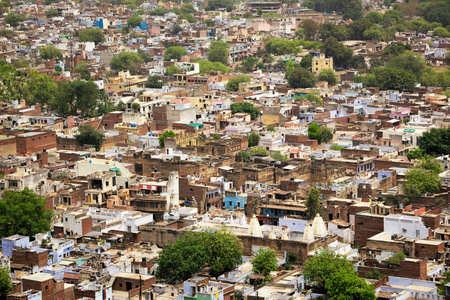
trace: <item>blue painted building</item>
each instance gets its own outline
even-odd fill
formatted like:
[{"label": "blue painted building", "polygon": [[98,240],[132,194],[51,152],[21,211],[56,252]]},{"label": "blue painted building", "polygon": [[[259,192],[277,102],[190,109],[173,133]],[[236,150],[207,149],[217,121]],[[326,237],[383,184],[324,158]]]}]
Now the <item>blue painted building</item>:
[{"label": "blue painted building", "polygon": [[11,257],[14,247],[19,247],[30,248],[30,241],[28,236],[14,235],[12,236],[3,238],[2,241],[2,252],[3,256],[7,256]]},{"label": "blue painted building", "polygon": [[241,193],[237,191],[226,191],[225,194],[224,204],[223,207],[233,212],[235,208],[245,209],[244,208],[244,206],[247,201],[247,195]]}]

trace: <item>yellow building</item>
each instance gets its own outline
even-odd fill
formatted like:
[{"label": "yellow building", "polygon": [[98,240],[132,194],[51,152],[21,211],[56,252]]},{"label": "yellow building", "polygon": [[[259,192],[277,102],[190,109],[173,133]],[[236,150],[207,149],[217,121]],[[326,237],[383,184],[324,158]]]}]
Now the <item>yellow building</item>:
[{"label": "yellow building", "polygon": [[312,60],[312,72],[316,74],[320,73],[322,70],[327,69],[334,69],[333,61],[333,57],[326,58],[324,53],[320,53],[319,57],[314,57]]},{"label": "yellow building", "polygon": [[119,72],[118,76],[108,78],[105,84],[105,89],[108,90],[112,89],[115,95],[125,91],[129,91],[133,88],[143,88],[147,78],[140,76],[130,75],[129,71],[124,72]]}]

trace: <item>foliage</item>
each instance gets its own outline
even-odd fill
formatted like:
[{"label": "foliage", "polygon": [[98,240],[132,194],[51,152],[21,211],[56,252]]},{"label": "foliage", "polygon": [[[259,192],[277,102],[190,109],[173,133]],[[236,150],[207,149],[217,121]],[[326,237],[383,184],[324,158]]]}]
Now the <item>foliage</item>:
[{"label": "foliage", "polygon": [[328,281],[332,278],[332,276],[340,271],[344,272],[350,276],[355,274],[353,263],[345,258],[334,253],[326,251],[322,251],[315,256],[307,260],[306,260],[303,272],[303,274],[308,282],[308,285],[312,287],[314,291],[323,293],[328,291],[325,286]]},{"label": "foliage", "polygon": [[183,31],[183,28],[180,26],[176,24],[172,27],[172,31],[171,31],[173,35],[177,35],[179,33]]},{"label": "foliage", "polygon": [[272,54],[276,55],[291,54],[296,54],[300,51],[299,50],[295,41],[281,38],[270,38],[266,40],[265,44],[265,48],[266,52]]},{"label": "foliage", "polygon": [[407,257],[403,252],[399,252],[392,255],[386,260],[387,263],[391,263],[398,264],[402,261]]},{"label": "foliage", "polygon": [[333,60],[336,65],[343,65],[347,63],[352,59],[353,53],[351,49],[338,42],[339,41],[335,38],[333,37],[329,37],[324,43],[321,47],[321,51],[324,52],[327,57],[333,57]]},{"label": "foliage", "polygon": [[98,86],[94,82],[90,81],[86,82],[78,79],[71,82],[63,80],[58,82],[58,87],[55,98],[51,103],[51,107],[61,116],[78,115],[79,112],[83,116],[92,116],[94,112],[94,108],[96,105],[96,101],[98,94]]},{"label": "foliage", "polygon": [[326,282],[325,287],[330,300],[340,300],[344,299],[353,300],[373,300],[377,299],[373,286],[374,285],[367,284],[363,278],[359,278],[356,274],[347,274],[344,270],[340,270],[340,271],[333,273],[330,277]]},{"label": "foliage", "polygon": [[240,151],[235,155],[238,156],[242,156],[243,160],[243,162],[251,162],[251,158],[249,153],[245,151]]},{"label": "foliage", "polygon": [[166,130],[168,131],[164,131],[162,135],[159,137],[158,138],[160,147],[163,148],[165,147],[165,143],[164,143],[166,138],[176,137],[176,134],[171,130]]},{"label": "foliage", "polygon": [[445,285],[450,282],[450,271],[448,271],[443,274],[444,279],[440,283],[438,289],[438,294],[441,295],[445,295]]},{"label": "foliage", "polygon": [[300,21],[299,27],[303,29],[304,31],[305,36],[307,40],[313,40],[320,27],[318,23],[311,19],[304,19],[301,23]]},{"label": "foliage", "polygon": [[244,61],[242,63],[241,67],[244,72],[250,72],[254,70],[256,64],[259,60],[258,58],[249,56],[250,57],[246,57]]},{"label": "foliage", "polygon": [[213,20],[209,19],[202,21],[202,23],[207,25],[209,27],[213,27],[215,26],[215,22]]},{"label": "foliage", "polygon": [[44,59],[50,60],[55,59],[61,60],[63,56],[61,51],[52,45],[48,45],[50,46],[45,46],[39,47],[40,56]]},{"label": "foliage", "polygon": [[411,51],[407,51],[393,58],[388,62],[387,66],[388,68],[405,70],[410,72],[418,79],[422,74],[425,69],[425,61],[417,54]]},{"label": "foliage", "polygon": [[189,14],[182,14],[177,18],[186,20],[190,23],[194,23],[195,21],[195,19],[193,15]]},{"label": "foliage", "polygon": [[320,27],[320,36],[322,40],[327,40],[328,38],[333,37],[339,41],[347,40],[349,36],[349,32],[345,26],[338,25],[331,23],[328,22],[323,24]]},{"label": "foliage", "polygon": [[8,37],[12,37],[16,35],[15,31],[14,31],[10,29],[0,29],[0,36]]},{"label": "foliage", "polygon": [[11,291],[12,287],[10,276],[10,269],[6,267],[1,266],[0,269],[0,299],[6,299],[6,295]]},{"label": "foliage", "polygon": [[300,67],[307,69],[311,69],[312,65],[312,61],[313,57],[311,54],[307,54],[306,56],[302,57],[302,59],[300,63]]},{"label": "foliage", "polygon": [[426,170],[428,170],[435,174],[438,174],[444,171],[442,165],[438,160],[431,156],[427,155],[424,155],[420,161],[421,162],[420,167]]},{"label": "foliage", "polygon": [[29,104],[33,104],[38,103],[41,105],[49,104],[53,100],[55,92],[57,88],[57,85],[54,79],[49,76],[45,74],[41,74],[34,71],[31,75],[29,80],[27,84],[28,88],[28,91],[30,95],[28,101]]},{"label": "foliage", "polygon": [[186,3],[181,6],[181,12],[184,14],[191,14],[196,12],[196,10],[192,4],[190,3]]},{"label": "foliage", "polygon": [[450,154],[450,129],[439,129],[433,128],[428,132],[424,132],[422,136],[419,140],[419,146],[422,151],[426,154],[433,155],[445,155]]},{"label": "foliage", "polygon": [[228,46],[226,42],[220,41],[214,41],[216,42],[211,42],[209,49],[207,51],[207,56],[209,61],[212,62],[219,62],[225,65],[227,65],[228,59]]},{"label": "foliage", "polygon": [[287,79],[288,82],[291,87],[296,88],[306,88],[313,87],[315,83],[315,79],[313,74],[309,71],[306,69],[299,67],[300,68],[295,68],[291,71],[286,73]]},{"label": "foliage", "polygon": [[256,132],[251,132],[248,137],[248,147],[252,147],[257,146],[260,140],[260,138],[259,134],[255,133]]},{"label": "foliage", "polygon": [[250,147],[249,153],[250,155],[254,155],[258,154],[263,155],[269,155],[269,153],[265,148],[261,147],[252,147],[251,149]]},{"label": "foliage", "polygon": [[338,80],[333,69],[323,69],[319,74],[319,81],[327,81],[329,85],[334,85],[336,84]]},{"label": "foliage", "polygon": [[53,210],[45,210],[46,198],[39,196],[27,187],[25,187],[21,192],[15,192],[6,190],[0,200],[0,236],[7,237],[16,234],[27,236],[33,236],[38,233],[46,232],[50,230],[50,226],[53,214]]},{"label": "foliage", "polygon": [[228,69],[226,65],[225,65],[220,62],[212,62],[208,60],[201,60],[197,63],[199,63],[200,71],[200,73],[204,73],[208,74],[212,72],[213,71],[219,71],[223,74],[224,74],[228,73]]},{"label": "foliage", "polygon": [[110,67],[116,72],[127,70],[131,72],[129,73],[136,74],[138,71],[138,65],[143,63],[143,59],[135,52],[131,52],[123,51],[125,52],[121,52],[118,54],[114,55],[110,63]]},{"label": "foliage", "polygon": [[28,20],[27,19],[26,15],[22,14],[15,14],[11,12],[4,17],[4,21],[7,25],[8,24],[13,27],[17,27],[19,24],[20,23],[26,20]]},{"label": "foliage", "polygon": [[320,128],[318,124],[313,122],[308,127],[308,137],[313,140],[317,140],[319,141],[321,137],[321,132]]},{"label": "foliage", "polygon": [[275,132],[277,130],[272,126],[268,126],[267,131],[271,132]]},{"label": "foliage", "polygon": [[424,17],[426,21],[431,22],[437,22],[442,24],[442,26],[446,26],[450,25],[450,3],[447,1],[432,1],[424,3],[421,16]]},{"label": "foliage", "polygon": [[426,193],[435,193],[440,189],[441,185],[441,179],[438,174],[421,166],[416,166],[408,171],[405,176],[405,178],[407,181],[404,188],[406,194],[408,198],[425,194]]},{"label": "foliage", "polygon": [[259,116],[259,109],[253,106],[253,104],[246,102],[236,102],[231,105],[232,112],[233,114],[240,113],[250,113],[251,117],[252,120],[256,120]]},{"label": "foliage", "polygon": [[390,55],[396,56],[412,49],[410,45],[408,44],[404,44],[401,42],[397,42],[399,43],[392,43],[387,46],[384,50],[383,52],[383,56],[392,56]]},{"label": "foliage", "polygon": [[229,12],[231,12],[234,8],[234,0],[209,0],[207,6],[206,5],[206,10],[209,11],[216,10],[220,8],[224,8]]},{"label": "foliage", "polygon": [[268,249],[264,248],[259,248],[257,254],[256,252],[255,258],[251,260],[251,262],[253,266],[253,271],[257,274],[261,274],[265,276],[267,280],[270,280],[270,275],[269,277],[270,272],[274,271],[278,269],[277,258],[276,259],[277,251],[269,248]]},{"label": "foliage", "polygon": [[320,140],[319,143],[323,143],[324,142],[326,143],[333,139],[333,133],[331,129],[327,127],[322,127],[321,130]]},{"label": "foliage", "polygon": [[336,144],[332,144],[329,148],[329,150],[335,150],[339,151],[343,149],[345,149],[345,147],[341,146],[339,146],[339,145],[335,143]]},{"label": "foliage", "polygon": [[173,59],[179,61],[181,57],[187,54],[187,51],[181,46],[173,46],[167,48],[164,54],[164,60],[169,61]]},{"label": "foliage", "polygon": [[[251,78],[249,76],[245,75],[239,75],[241,76],[234,77],[230,79],[226,85],[226,90],[229,91],[238,91],[240,83],[251,82]],[[252,115],[252,120],[253,118],[253,113]],[[259,111],[258,114],[259,116]]]},{"label": "foliage", "polygon": [[322,206],[320,200],[320,195],[321,195],[319,190],[313,187],[311,187],[308,193],[308,195],[305,204],[307,208],[307,218],[309,219],[313,219],[317,214],[321,214],[322,208]]},{"label": "foliage", "polygon": [[381,67],[379,68],[374,68],[372,77],[369,77],[370,80],[366,82],[366,86],[378,87],[382,90],[387,90],[392,89],[397,90],[405,90],[413,87],[416,81],[416,75],[410,71],[404,69],[385,67]]},{"label": "foliage", "polygon": [[17,70],[16,68],[7,64],[5,64],[0,67],[0,76],[1,80],[0,91],[0,96],[4,101],[18,99],[28,99],[29,95],[29,90],[27,86],[28,77],[26,71]]},{"label": "foliage", "polygon": [[265,13],[260,16],[263,18],[278,18],[283,17],[279,14],[273,13]]},{"label": "foliage", "polygon": [[284,155],[279,151],[275,151],[273,155],[271,155],[271,158],[276,160],[279,161],[285,161],[290,159],[285,155]]},{"label": "foliage", "polygon": [[155,75],[150,77],[149,77],[146,83],[145,82],[145,87],[148,88],[152,88],[159,89],[163,87],[164,83],[161,77],[162,76]]},{"label": "foliage", "polygon": [[103,31],[99,28],[89,28],[82,30],[79,34],[79,38],[81,42],[94,42],[96,45],[105,41],[105,37]]},{"label": "foliage", "polygon": [[195,273],[201,271],[207,264],[211,269],[211,275],[216,276],[232,270],[241,262],[242,252],[242,244],[236,236],[223,229],[212,229],[207,231],[195,232],[190,232],[177,239],[175,243],[167,245],[160,254],[158,261],[159,266],[156,272],[156,277],[160,279],[164,279],[170,282],[184,281],[191,277]]},{"label": "foliage", "polygon": [[132,102],[132,108],[134,113],[137,113],[139,111],[140,105],[138,102],[134,102],[133,104]]},{"label": "foliage", "polygon": [[355,0],[310,0],[305,3],[307,7],[315,10],[315,11],[331,13],[332,12],[339,12],[343,13],[343,17],[345,20],[349,19],[356,20],[361,17],[362,6],[362,2]]},{"label": "foliage", "polygon": [[91,145],[95,147],[97,151],[99,151],[102,145],[105,138],[104,137],[104,133],[95,129],[94,127],[89,124],[85,125],[79,126],[78,131],[79,129],[79,134],[75,135],[76,140],[77,142],[80,146],[87,145]]},{"label": "foliage", "polygon": [[177,65],[173,64],[166,68],[166,75],[172,76],[176,73],[181,71],[181,67],[180,69]]},{"label": "foliage", "polygon": [[49,18],[55,17],[59,15],[58,12],[58,10],[56,9],[50,9],[45,12],[46,13],[46,17]]},{"label": "foliage", "polygon": [[142,18],[138,16],[132,16],[127,20],[127,24],[129,28],[134,28],[140,26],[142,21],[144,21],[143,18]]},{"label": "foliage", "polygon": [[155,16],[158,15],[156,16],[161,16],[165,15],[168,11],[162,8],[156,8],[154,9],[150,11],[149,10],[149,15]]},{"label": "foliage", "polygon": [[212,139],[215,140],[220,140],[222,136],[216,133],[212,135]]}]

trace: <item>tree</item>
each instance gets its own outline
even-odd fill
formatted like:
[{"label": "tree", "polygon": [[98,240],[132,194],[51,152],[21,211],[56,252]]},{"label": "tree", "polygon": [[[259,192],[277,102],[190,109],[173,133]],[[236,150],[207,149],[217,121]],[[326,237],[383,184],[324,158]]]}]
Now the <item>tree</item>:
[{"label": "tree", "polygon": [[420,14],[421,10],[421,4],[419,0],[408,0],[410,1],[405,1],[401,3],[399,8],[403,15],[404,15],[409,18],[407,19],[412,19]]},{"label": "tree", "polygon": [[405,178],[407,181],[404,188],[406,194],[408,198],[425,194],[426,193],[433,193],[437,192],[440,188],[442,184],[441,179],[438,174],[434,173],[430,170],[425,169],[420,166],[411,169],[406,173]]},{"label": "tree", "polygon": [[196,9],[194,7],[191,3],[186,3],[181,6],[181,12],[184,14],[189,14],[196,13]]},{"label": "tree", "polygon": [[139,111],[140,105],[138,102],[134,102],[132,105],[133,112],[136,113]]},{"label": "tree", "polygon": [[159,255],[158,261],[158,267],[156,271],[156,277],[159,279],[164,279],[170,282],[177,282],[187,280],[194,274],[202,270],[202,269],[208,260],[207,251],[203,245],[198,242],[198,234],[193,232],[189,232],[177,239],[175,243],[171,243],[163,248]]},{"label": "tree", "polygon": [[45,12],[46,14],[46,18],[52,18],[58,16],[59,14],[57,9],[50,9]]},{"label": "tree", "polygon": [[79,38],[81,42],[94,42],[96,45],[105,41],[105,37],[103,31],[99,28],[89,28],[82,30],[79,34]]},{"label": "tree", "polygon": [[206,10],[209,11],[216,10],[220,8],[224,8],[229,12],[231,12],[234,8],[234,0],[209,0],[207,6],[206,5]]},{"label": "tree", "polygon": [[248,72],[253,71],[255,67],[255,65],[259,60],[259,59],[255,57],[249,57],[251,56],[247,57],[246,57],[244,61],[242,63],[242,67],[243,71]]},{"label": "tree", "polygon": [[257,13],[258,16],[260,16],[264,13],[263,12],[262,8],[258,8]]},{"label": "tree", "polygon": [[177,35],[179,33],[183,31],[183,28],[180,26],[176,24],[172,27],[172,33],[173,35]]},{"label": "tree", "polygon": [[79,129],[79,134],[75,135],[76,140],[79,145],[81,146],[88,145],[93,145],[98,152],[101,148],[104,140],[104,133],[95,129],[92,125],[88,124],[86,125],[79,126],[78,131]]},{"label": "tree", "polygon": [[98,95],[98,87],[93,81],[83,81],[78,79],[71,82],[64,80],[58,82],[58,86],[55,97],[51,104],[52,109],[62,116],[76,115],[80,112],[82,116],[92,116],[95,111],[96,102]]},{"label": "tree", "polygon": [[419,140],[419,147],[425,154],[434,155],[445,155],[450,154],[450,129],[439,129],[433,128],[428,132],[424,132],[422,136]]},{"label": "tree", "polygon": [[364,279],[360,278],[355,274],[349,274],[343,270],[339,270],[331,275],[329,279],[326,281],[325,288],[330,300],[342,300],[346,299],[351,300],[373,300],[377,299],[374,289],[373,285],[367,284]]},{"label": "tree", "polygon": [[177,65],[173,64],[166,68],[166,75],[172,76],[176,73],[181,71],[181,67],[180,69]]},{"label": "tree", "polygon": [[302,57],[300,64],[301,67],[307,69],[311,69],[313,56],[310,54],[305,55],[307,56]]},{"label": "tree", "polygon": [[412,150],[407,153],[407,157],[409,160],[418,159],[422,158],[424,154],[422,150],[419,148],[415,148],[417,149]]},{"label": "tree", "polygon": [[277,251],[269,248],[268,249],[264,248],[259,248],[254,259],[250,260],[253,266],[253,271],[257,274],[261,274],[265,276],[266,280],[270,280],[270,272],[274,271],[278,269],[277,258],[276,259]]},{"label": "tree", "polygon": [[165,15],[168,11],[162,8],[156,8],[154,9],[150,11],[149,10],[149,14],[154,16],[158,15],[156,16],[161,16]]},{"label": "tree", "polygon": [[438,288],[438,294],[440,295],[444,295],[446,294],[445,291],[446,290],[445,285],[450,282],[450,271],[448,271],[443,274],[444,279],[440,282],[440,284]]},{"label": "tree", "polygon": [[220,62],[212,62],[208,60],[201,60],[197,63],[199,63],[200,71],[200,73],[204,73],[208,74],[212,72],[213,71],[219,71],[223,74],[224,74],[228,73],[228,69],[226,65],[225,65]]},{"label": "tree", "polygon": [[273,155],[271,155],[271,158],[276,160],[279,161],[285,161],[290,159],[285,155],[284,155],[279,151],[275,151]]},{"label": "tree", "polygon": [[149,77],[146,83],[145,82],[145,87],[148,88],[152,88],[159,89],[163,87],[164,83],[161,78],[161,76],[155,75],[150,77]]},{"label": "tree", "polygon": [[176,134],[171,130],[167,130],[169,131],[164,131],[162,135],[159,137],[158,137],[160,148],[164,148],[165,146],[165,139],[168,138],[176,137]]},{"label": "tree", "polygon": [[326,284],[330,279],[333,275],[341,271],[349,275],[354,274],[354,267],[352,262],[341,256],[337,255],[332,252],[326,251],[322,251],[315,256],[307,260],[306,260],[303,272],[303,274],[308,283],[308,285],[312,287],[315,292],[325,293],[329,290],[326,289]]},{"label": "tree", "polygon": [[234,77],[230,79],[226,85],[226,90],[231,91],[238,91],[240,83],[251,82],[251,78],[249,76],[245,75],[239,75],[241,76]]},{"label": "tree", "polygon": [[333,37],[329,37],[324,43],[321,47],[321,51],[325,53],[325,55],[329,57],[333,57],[335,65],[343,65],[347,63],[352,59],[353,53],[351,49],[338,42],[339,41],[335,38]]},{"label": "tree", "polygon": [[237,156],[241,156],[244,163],[245,162],[251,162],[251,158],[249,153],[245,151],[240,151],[235,155]]},{"label": "tree", "polygon": [[349,36],[349,32],[346,26],[338,25],[328,22],[323,24],[322,24],[320,28],[320,36],[322,40],[326,40],[331,37],[333,37],[339,41],[347,40]]},{"label": "tree", "polygon": [[248,137],[248,147],[252,147],[257,146],[260,140],[260,136],[256,133],[255,132],[251,132]]},{"label": "tree", "polygon": [[317,140],[319,141],[321,137],[321,132],[320,128],[317,123],[312,122],[308,127],[308,137],[313,140]]},{"label": "tree", "polygon": [[345,147],[341,146],[339,146],[339,145],[335,143],[336,144],[332,144],[329,148],[329,150],[335,150],[339,151],[343,149],[345,149]]},{"label": "tree", "polygon": [[281,38],[270,38],[266,40],[265,44],[265,48],[266,52],[272,54],[277,55],[292,54],[296,54],[300,51],[299,50],[295,41]]},{"label": "tree", "polygon": [[320,140],[319,142],[321,143],[325,142],[326,143],[333,139],[333,133],[331,129],[327,127],[321,127],[321,131]]},{"label": "tree", "polygon": [[0,299],[6,299],[6,295],[11,291],[12,287],[10,276],[10,270],[6,267],[0,267]]},{"label": "tree", "polygon": [[240,113],[250,113],[251,117],[252,120],[256,120],[259,116],[259,109],[253,106],[253,104],[246,102],[241,102],[243,103],[238,102],[237,103],[233,103],[231,106],[232,112],[233,114]]},{"label": "tree", "polygon": [[199,239],[200,242],[206,250],[208,259],[208,265],[211,269],[211,276],[217,277],[224,273],[232,270],[242,262],[242,251],[243,245],[237,236],[231,233],[224,228],[219,229],[211,229],[201,232],[201,235]]},{"label": "tree", "polygon": [[420,161],[420,167],[426,170],[428,170],[432,172],[434,174],[438,174],[444,171],[441,163],[438,160],[431,156],[427,155],[426,155],[422,157]]},{"label": "tree", "polygon": [[382,90],[397,89],[402,91],[413,87],[416,81],[416,76],[410,71],[403,69],[394,68],[386,67],[382,67],[378,68],[374,68],[373,73],[375,81],[370,86],[377,86]]},{"label": "tree", "polygon": [[304,31],[305,36],[307,40],[314,40],[314,38],[320,27],[318,23],[311,19],[304,19],[299,25]]},{"label": "tree", "polygon": [[414,73],[416,80],[421,76],[425,69],[425,61],[417,54],[411,51],[407,51],[393,58],[388,62],[387,67],[394,69],[400,69],[406,71],[410,71],[413,75]]},{"label": "tree", "polygon": [[222,136],[216,133],[215,132],[212,136],[212,139],[215,140],[221,140]]},{"label": "tree", "polygon": [[143,59],[135,52],[121,52],[118,54],[114,55],[110,63],[110,67],[116,72],[122,71],[125,70],[129,70],[131,74],[136,74],[138,71],[139,66],[138,65],[143,63]]},{"label": "tree", "polygon": [[227,65],[228,61],[228,46],[226,42],[221,41],[211,42],[209,49],[207,51],[207,56],[209,61],[214,62],[219,62],[225,65]]},{"label": "tree", "polygon": [[320,195],[321,195],[319,190],[313,187],[311,187],[308,193],[307,199],[305,204],[307,208],[307,218],[309,219],[313,219],[316,215],[321,213],[322,207],[321,203],[320,202]]},{"label": "tree", "polygon": [[370,21],[372,23],[377,24],[381,22],[383,17],[384,16],[380,13],[376,11],[369,11],[364,17],[364,19],[366,19]]},{"label": "tree", "polygon": [[306,69],[299,67],[300,68],[295,68],[290,72],[286,74],[289,85],[294,88],[306,88],[313,87],[315,83],[315,80],[314,76],[311,72]]},{"label": "tree", "polygon": [[187,54],[187,51],[181,46],[173,46],[167,48],[164,54],[164,60],[169,61],[173,59],[179,61],[181,57]]},{"label": "tree", "polygon": [[27,187],[25,187],[22,191],[18,192],[5,190],[3,196],[0,200],[0,236],[7,237],[16,234],[27,236],[33,236],[38,233],[44,233],[50,230],[50,226],[53,215],[53,210],[45,210],[46,198],[39,196]]},{"label": "tree", "polygon": [[194,23],[195,21],[195,19],[193,15],[189,14],[182,14],[184,15],[180,15],[179,18],[180,19],[184,19],[188,21],[190,23]]},{"label": "tree", "polygon": [[127,20],[127,24],[129,28],[134,28],[140,26],[142,21],[144,21],[143,18],[142,18],[138,16],[132,16]]},{"label": "tree", "polygon": [[178,238],[176,242],[165,247],[160,254],[158,261],[159,266],[156,272],[156,277],[160,279],[164,279],[170,282],[184,281],[191,277],[195,273],[201,271],[207,264],[211,269],[211,275],[216,276],[232,270],[241,262],[242,254],[242,244],[237,237],[224,229],[217,229],[198,232],[190,232],[183,236]]},{"label": "tree", "polygon": [[75,68],[75,72],[80,74],[81,78],[82,79],[87,81],[91,79],[91,74],[89,70],[88,70],[86,65],[85,64],[81,64],[83,65],[80,65]]},{"label": "tree", "polygon": [[30,95],[28,103],[33,104],[38,103],[43,106],[44,105],[51,103],[54,97],[55,92],[57,88],[57,85],[54,79],[49,76],[45,74],[41,74],[33,71],[28,82],[28,87]]},{"label": "tree", "polygon": [[272,126],[268,126],[267,131],[271,132],[275,132],[277,130]]},{"label": "tree", "polygon": [[8,13],[4,18],[4,22],[8,24],[13,27],[17,27],[19,24],[20,23],[28,19],[27,18],[24,14],[20,14]]},{"label": "tree", "polygon": [[319,81],[327,81],[329,85],[334,85],[336,84],[338,80],[333,69],[323,69],[319,74]]},{"label": "tree", "polygon": [[50,46],[45,46],[39,47],[39,51],[40,55],[43,59],[50,60],[56,59],[61,60],[63,56],[61,51],[52,45],[48,45]]},{"label": "tree", "polygon": [[258,146],[257,148],[256,146],[251,148],[250,149],[249,154],[252,155],[260,154],[261,155],[268,155],[269,153],[265,148],[261,147]]}]

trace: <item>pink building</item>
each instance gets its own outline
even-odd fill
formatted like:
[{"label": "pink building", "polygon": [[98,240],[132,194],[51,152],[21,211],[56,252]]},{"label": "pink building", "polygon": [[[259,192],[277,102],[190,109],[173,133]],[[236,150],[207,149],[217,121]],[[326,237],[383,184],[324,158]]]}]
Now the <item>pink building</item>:
[{"label": "pink building", "polygon": [[270,31],[270,24],[263,20],[259,20],[261,21],[256,21],[253,23],[253,27],[254,31],[258,32],[265,31]]},{"label": "pink building", "polygon": [[410,117],[411,112],[411,108],[401,107],[391,111],[391,118],[400,119],[402,120],[407,117]]}]

